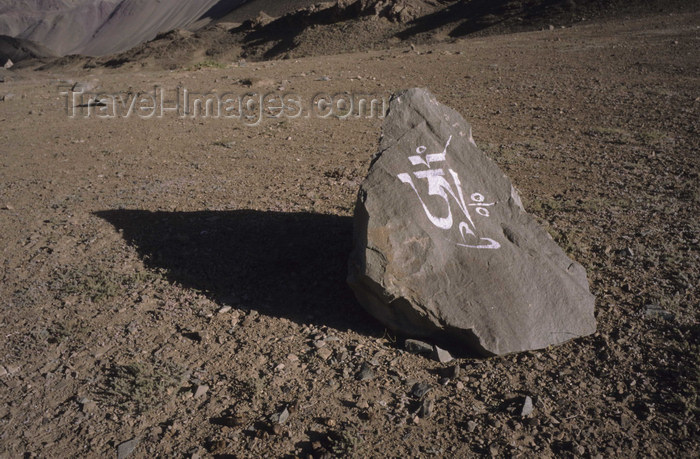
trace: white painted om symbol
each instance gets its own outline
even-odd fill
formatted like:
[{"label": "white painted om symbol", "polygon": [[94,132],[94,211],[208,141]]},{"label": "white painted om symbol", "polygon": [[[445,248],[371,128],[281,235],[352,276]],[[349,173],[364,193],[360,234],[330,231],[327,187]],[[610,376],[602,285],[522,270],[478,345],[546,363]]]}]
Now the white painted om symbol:
[{"label": "white painted om symbol", "polygon": [[474,203],[466,204],[458,174],[451,169],[447,170],[454,183],[454,188],[447,180],[443,169],[432,169],[431,164],[445,161],[447,149],[453,137],[450,135],[442,152],[425,155],[425,159],[421,156],[426,150],[426,146],[419,146],[416,150],[417,155],[409,156],[409,160],[413,166],[422,164],[429,169],[412,173],[418,179],[424,179],[428,181],[428,194],[432,196],[438,196],[444,200],[446,207],[446,216],[437,216],[433,214],[423,200],[409,173],[401,173],[396,176],[404,183],[409,184],[417,196],[430,222],[437,227],[446,230],[452,228],[454,222],[449,196],[453,199],[464,215],[466,221],[460,221],[458,227],[463,243],[455,243],[459,246],[478,249],[498,249],[501,245],[496,241],[486,237],[479,238],[477,244],[471,243],[470,238],[475,238],[475,226],[469,211],[469,206],[476,206],[476,212],[480,215],[488,217],[489,213],[488,206],[492,206],[496,203],[484,203],[484,196],[479,193],[475,193],[470,196]]}]

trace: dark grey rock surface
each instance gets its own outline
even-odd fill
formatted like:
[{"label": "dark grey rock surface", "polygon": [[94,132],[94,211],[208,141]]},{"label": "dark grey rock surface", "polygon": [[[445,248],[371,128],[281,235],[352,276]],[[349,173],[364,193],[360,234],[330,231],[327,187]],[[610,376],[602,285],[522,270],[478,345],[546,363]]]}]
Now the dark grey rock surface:
[{"label": "dark grey rock surface", "polygon": [[543,348],[593,333],[596,328],[593,297],[589,290],[585,269],[567,256],[551,238],[523,208],[518,193],[497,165],[479,150],[473,140],[470,126],[459,113],[440,103],[425,89],[411,89],[393,97],[384,123],[380,149],[358,194],[354,224],[354,248],[350,257],[348,282],[362,305],[386,326],[408,336],[455,342],[465,351],[493,355]]}]

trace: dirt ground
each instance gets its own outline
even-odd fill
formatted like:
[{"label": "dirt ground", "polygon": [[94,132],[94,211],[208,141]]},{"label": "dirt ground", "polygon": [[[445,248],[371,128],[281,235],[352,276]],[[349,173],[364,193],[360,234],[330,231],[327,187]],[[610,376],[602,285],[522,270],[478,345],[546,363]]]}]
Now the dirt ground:
[{"label": "dirt ground", "polygon": [[[165,71],[93,69],[79,72],[4,71],[0,105],[0,457],[113,457],[134,447],[131,457],[545,457],[696,457],[700,448],[698,397],[699,377],[700,100],[700,13],[633,18],[525,33],[456,40],[438,45],[403,46],[360,53]],[[385,97],[402,88],[424,86],[472,123],[476,143],[503,168],[520,190],[524,203],[569,255],[585,266],[596,301],[597,334],[554,348],[491,359],[464,358],[445,364],[405,351],[403,342],[361,310],[345,283],[355,195],[379,141],[380,117],[270,117],[253,127],[246,120],[198,117],[68,117],[63,91],[75,81],[90,83],[105,94],[166,90],[295,93],[307,104],[319,93],[351,92]],[[525,396],[534,401],[531,415],[521,416]]]}]

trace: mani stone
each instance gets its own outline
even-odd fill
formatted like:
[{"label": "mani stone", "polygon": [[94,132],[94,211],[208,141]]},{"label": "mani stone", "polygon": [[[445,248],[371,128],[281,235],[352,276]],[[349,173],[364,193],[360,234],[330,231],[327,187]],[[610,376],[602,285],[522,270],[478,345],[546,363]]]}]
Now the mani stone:
[{"label": "mani stone", "polygon": [[431,93],[423,89],[411,89],[392,97],[384,124],[379,150],[359,191],[354,218],[354,247],[350,256],[348,282],[362,306],[390,329],[407,336],[450,343],[450,349],[485,355],[497,355],[544,348],[595,332],[594,297],[589,290],[585,269],[569,258],[525,210],[514,187],[497,165],[478,149],[471,135],[471,126],[455,111],[437,102]]}]

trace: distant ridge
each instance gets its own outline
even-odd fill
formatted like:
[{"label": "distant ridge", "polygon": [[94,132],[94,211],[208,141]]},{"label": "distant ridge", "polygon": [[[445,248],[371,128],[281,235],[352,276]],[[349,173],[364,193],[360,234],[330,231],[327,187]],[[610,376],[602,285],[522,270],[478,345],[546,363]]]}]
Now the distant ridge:
[{"label": "distant ridge", "polygon": [[15,38],[4,35],[0,35],[0,65],[3,65],[9,59],[15,64],[30,59],[37,59],[52,58],[57,56],[52,51],[42,46],[28,40]]},{"label": "distant ridge", "polygon": [[[320,2],[309,0],[276,1],[272,0],[189,0],[99,0],[92,6],[112,3],[114,7],[107,18],[73,52],[98,57],[66,56],[47,65],[41,69],[64,68],[124,67],[129,66],[174,69],[190,66],[225,65],[242,60],[254,61],[357,52],[406,44],[425,46],[434,43],[466,37],[573,26],[586,21],[695,10],[694,3],[685,0],[351,0]],[[45,2],[60,6],[69,3],[75,9],[86,8],[85,0],[11,0],[11,5],[0,9],[0,34],[9,12],[19,4]],[[57,24],[53,29],[59,43],[62,29]],[[74,40],[73,35],[68,33],[66,40]]]},{"label": "distant ridge", "polygon": [[8,0],[0,9],[0,34],[35,42],[49,49],[56,55],[80,54],[92,56],[100,56],[124,51],[153,38],[160,33],[179,28],[186,28],[191,25],[201,26],[241,5],[246,0]]}]

